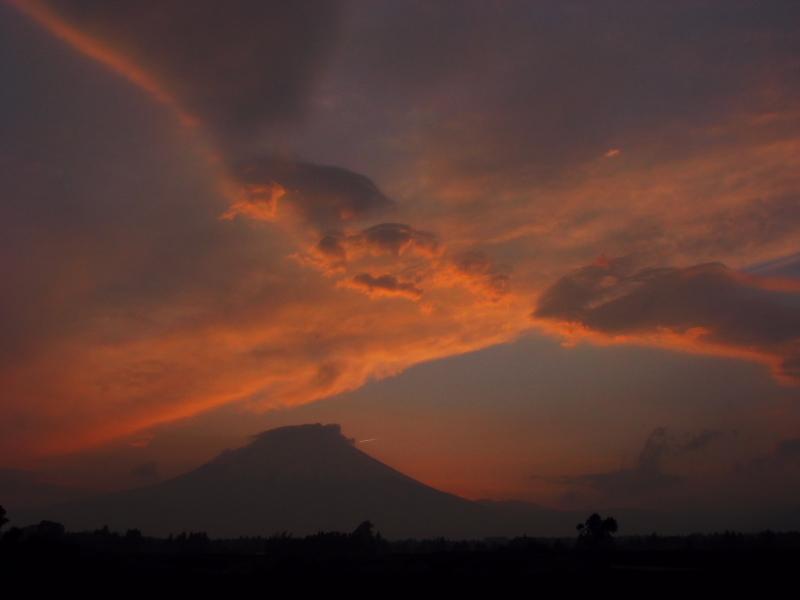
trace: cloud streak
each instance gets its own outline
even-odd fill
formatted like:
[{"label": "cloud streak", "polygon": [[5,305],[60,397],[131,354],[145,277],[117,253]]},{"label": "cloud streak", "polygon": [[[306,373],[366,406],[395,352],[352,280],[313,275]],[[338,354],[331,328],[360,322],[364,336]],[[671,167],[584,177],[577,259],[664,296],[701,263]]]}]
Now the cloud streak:
[{"label": "cloud streak", "polygon": [[100,0],[16,0],[14,4],[81,51],[102,62],[193,119],[200,121],[224,147],[231,136],[249,138],[267,124],[300,118],[303,112],[309,89],[330,50],[336,33],[338,6],[334,3],[310,0],[302,5],[244,0],[222,11],[214,0],[201,0],[188,4],[179,0],[144,0],[135,3],[107,2]]}]

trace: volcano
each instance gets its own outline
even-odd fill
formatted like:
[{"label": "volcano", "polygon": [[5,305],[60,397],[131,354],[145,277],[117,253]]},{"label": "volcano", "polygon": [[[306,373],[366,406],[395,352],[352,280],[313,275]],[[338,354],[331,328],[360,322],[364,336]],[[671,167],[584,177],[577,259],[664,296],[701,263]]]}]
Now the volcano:
[{"label": "volcano", "polygon": [[360,451],[342,433],[339,425],[314,424],[279,428],[259,434],[249,445],[220,454],[217,458],[184,475],[149,486],[61,504],[41,511],[30,523],[41,517],[63,523],[69,531],[90,530],[108,525],[113,532],[137,528],[145,535],[164,536],[192,531],[206,531],[211,537],[266,536],[285,531],[297,536],[324,531],[352,531],[360,523],[369,519],[384,536],[392,539],[434,537],[464,538],[525,533],[508,522],[507,513],[427,486],[395,470]]}]

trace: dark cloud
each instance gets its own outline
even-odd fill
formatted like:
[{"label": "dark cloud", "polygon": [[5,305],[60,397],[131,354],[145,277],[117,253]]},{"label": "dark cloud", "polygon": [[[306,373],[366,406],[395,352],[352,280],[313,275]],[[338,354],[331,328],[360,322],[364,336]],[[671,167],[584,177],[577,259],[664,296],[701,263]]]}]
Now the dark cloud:
[{"label": "dark cloud", "polygon": [[[466,288],[476,295],[496,303],[510,292],[510,274],[485,253],[474,251],[448,256],[438,236],[400,223],[382,223],[363,230],[354,232],[329,232],[322,237],[309,256],[303,257],[304,261],[330,273],[334,271],[357,273],[340,285],[362,288],[371,292],[398,293],[412,297],[419,297],[423,291],[416,286],[423,279],[430,287],[439,289]],[[379,270],[384,273],[378,277],[368,274]]]},{"label": "dark cloud", "polygon": [[622,498],[628,499],[655,490],[682,482],[684,478],[659,472],[644,471],[634,469],[632,470],[622,470],[605,473],[584,475],[579,478],[581,482],[602,493],[609,499]]},{"label": "dark cloud", "polygon": [[382,223],[369,228],[362,232],[364,243],[374,251],[391,254],[397,256],[413,246],[415,250],[425,253],[434,253],[438,250],[439,244],[437,238],[434,234],[417,230],[407,225],[395,223]]},{"label": "dark cloud", "polygon": [[800,438],[790,438],[778,442],[771,451],[742,462],[737,462],[732,470],[732,474],[743,482],[750,490],[755,489],[766,494],[773,494],[777,497],[786,497],[786,488],[791,490],[791,503],[794,504],[799,491],[798,484],[800,480]]},{"label": "dark cloud", "polygon": [[[249,162],[235,171],[234,178],[242,184],[245,195],[244,207],[248,202],[263,205],[278,204],[272,207],[272,212],[280,216],[280,204],[287,202],[308,222],[321,229],[333,228],[346,221],[370,219],[392,209],[395,204],[381,192],[374,182],[367,177],[339,167],[319,165],[276,158],[264,158]],[[246,208],[239,210],[235,204],[233,212],[247,212]]]},{"label": "dark cloud", "polygon": [[347,253],[346,246],[347,240],[345,234],[339,233],[329,233],[324,236],[315,247],[318,254],[324,257],[331,262],[339,264],[347,261]]},{"label": "dark cloud", "polygon": [[656,473],[661,471],[661,459],[664,453],[668,450],[670,441],[665,428],[659,427],[654,430],[648,438],[637,460],[637,471]]},{"label": "dark cloud", "polygon": [[716,430],[706,429],[699,434],[690,438],[684,446],[684,449],[688,451],[697,451],[702,449],[709,445],[713,441],[722,435],[722,430]]},{"label": "dark cloud", "polygon": [[386,274],[375,277],[367,273],[361,273],[352,278],[351,283],[352,287],[362,288],[371,294],[378,295],[398,295],[417,299],[424,293],[421,289],[417,288],[415,284],[411,282],[402,282],[392,275]]},{"label": "dark cloud", "polygon": [[[393,205],[368,178],[343,168],[273,158],[250,160],[256,152],[305,113],[316,77],[332,52],[342,5],[322,0],[309,0],[301,3],[242,0],[221,10],[218,1],[146,0],[135,2],[91,0],[43,1],[29,4],[32,15],[85,53],[100,60],[159,97],[187,119],[200,123],[211,135],[224,169],[229,169],[240,192],[227,216],[245,214],[258,219],[269,219],[280,213],[278,200],[292,204],[305,219],[322,229],[336,227],[341,221],[373,217]],[[77,36],[64,33],[64,25],[79,32]],[[277,129],[267,136],[265,127],[275,125]]]},{"label": "dark cloud", "polygon": [[698,343],[722,346],[734,352],[758,354],[777,362],[777,375],[800,379],[800,346],[800,289],[788,282],[785,290],[767,280],[742,275],[718,263],[706,264],[685,268],[660,268],[636,270],[631,259],[620,259],[587,266],[561,279],[542,295],[533,317],[581,324],[593,332],[611,335],[659,334],[666,330],[683,336],[694,329]]},{"label": "dark cloud", "polygon": [[[681,443],[677,436],[671,435],[663,428],[657,428],[651,435],[640,454],[634,468],[562,479],[553,482],[568,486],[573,494],[577,491],[581,506],[587,506],[593,493],[595,504],[600,498],[610,505],[623,503],[642,506],[654,502],[668,502],[660,505],[672,511],[690,503],[696,506],[705,504],[715,511],[727,511],[735,507],[751,513],[756,506],[770,510],[795,506],[800,478],[800,438],[786,439],[755,455],[749,452],[746,459],[742,453],[732,464],[720,456],[707,456],[701,465],[695,453],[726,433],[718,430],[706,430],[689,438],[688,443]],[[665,472],[662,463],[667,456],[674,456],[683,466],[682,477]],[[737,443],[739,452],[744,449]]]},{"label": "dark cloud", "polygon": [[418,230],[406,224],[394,223],[382,223],[357,232],[330,232],[323,236],[315,248],[316,253],[331,266],[341,266],[352,258],[364,254],[379,256],[383,255],[398,258],[405,254],[433,257],[441,251],[441,245],[435,234]]},{"label": "dark cloud", "polygon": [[663,455],[670,451],[671,441],[665,428],[661,427],[654,430],[648,438],[638,458],[634,469],[622,470],[605,473],[584,475],[579,477],[578,481],[602,493],[609,498],[628,498],[640,495],[661,488],[683,482],[683,477],[667,474],[662,471],[661,462]]},{"label": "dark cloud", "polygon": [[452,79],[454,74],[466,71],[483,58],[482,52],[498,33],[487,27],[487,23],[503,22],[503,9],[498,10],[494,3],[477,1],[447,2],[431,2],[423,0],[412,0],[404,2],[374,3],[359,6],[358,20],[365,26],[350,43],[359,51],[353,53],[351,68],[364,77],[376,80],[383,86],[387,86],[395,93],[407,87],[430,86],[440,81]]},{"label": "dark cloud", "polygon": [[747,270],[748,272],[767,276],[795,279],[800,280],[800,252],[796,252],[790,255],[781,257],[751,266]]},{"label": "dark cloud", "polygon": [[123,0],[45,0],[38,3],[83,33],[123,56],[137,67],[146,71],[191,115],[198,118],[220,137],[251,135],[263,125],[276,121],[295,120],[304,113],[308,94],[316,75],[330,53],[337,31],[341,4],[324,0],[307,0],[303,2],[265,2],[261,0],[240,0],[225,5],[223,11],[216,0],[138,0],[134,3]]},{"label": "dark cloud", "polygon": [[648,136],[648,144],[656,144],[677,155],[691,148],[677,131],[689,131],[701,124],[724,121],[743,96],[751,96],[765,76],[797,91],[796,77],[791,77],[793,58],[800,51],[794,32],[799,10],[790,3],[717,2],[641,3],[558,2],[543,2],[402,2],[359,6],[358,32],[347,41],[352,47],[349,68],[363,85],[376,85],[395,101],[442,109],[425,123],[426,139],[454,173],[477,177],[521,167],[536,168],[538,178],[561,172],[569,164],[604,155],[611,147],[628,149],[632,138],[645,131],[666,127],[664,136]]}]

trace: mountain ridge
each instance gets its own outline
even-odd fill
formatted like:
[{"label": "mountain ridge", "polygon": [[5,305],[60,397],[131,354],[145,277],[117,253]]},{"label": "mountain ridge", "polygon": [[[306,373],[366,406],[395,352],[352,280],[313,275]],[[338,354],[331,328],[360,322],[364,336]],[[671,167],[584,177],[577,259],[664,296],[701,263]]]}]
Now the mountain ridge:
[{"label": "mountain ridge", "polygon": [[[557,510],[521,500],[470,500],[427,486],[357,449],[353,440],[342,435],[340,425],[322,425],[318,423],[277,428],[254,435],[251,442],[239,448],[223,451],[216,458],[182,475],[147,486],[13,512],[10,517],[14,526],[35,524],[45,519],[62,523],[71,531],[90,531],[107,526],[113,531],[139,530],[146,536],[165,537],[183,532],[204,531],[212,537],[268,536],[285,532],[299,537],[323,531],[350,531],[367,519],[388,539],[424,538],[477,539],[493,536],[573,537],[576,524],[584,521],[590,510]],[[720,512],[669,513],[622,507],[600,511],[618,518],[621,534],[648,534],[655,530],[668,535],[731,529],[754,531],[775,527],[774,514],[755,514],[737,519]],[[797,521],[797,508],[789,507],[793,520]]]},{"label": "mountain ridge", "polygon": [[111,493],[95,498],[66,502],[26,515],[29,522],[35,522],[38,516],[61,522],[70,530],[91,530],[107,525],[113,530],[140,529],[144,535],[164,536],[185,531],[205,531],[216,537],[267,535],[285,531],[297,535],[306,535],[322,530],[351,530],[362,521],[371,520],[384,535],[396,538],[413,537],[481,537],[498,533],[495,511],[468,500],[428,486],[384,464],[354,447],[353,441],[342,435],[340,426],[315,424],[283,427],[256,434],[251,443],[239,448],[222,452],[219,456],[189,472],[168,480],[143,487]]}]

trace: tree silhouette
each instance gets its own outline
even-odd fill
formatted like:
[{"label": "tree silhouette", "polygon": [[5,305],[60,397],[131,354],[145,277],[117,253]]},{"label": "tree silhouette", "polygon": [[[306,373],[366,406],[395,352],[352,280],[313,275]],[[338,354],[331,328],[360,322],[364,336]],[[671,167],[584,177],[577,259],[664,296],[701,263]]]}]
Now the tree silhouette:
[{"label": "tree silhouette", "polygon": [[64,525],[57,522],[46,520],[42,520],[36,527],[32,535],[38,539],[54,541],[64,537],[66,531]]},{"label": "tree silhouette", "polygon": [[9,521],[6,517],[6,511],[1,505],[0,508],[0,529]]},{"label": "tree silhouette", "polygon": [[579,546],[593,549],[603,547],[608,547],[613,545],[612,534],[618,530],[618,523],[612,516],[604,519],[597,513],[593,513],[584,523],[579,523],[576,527],[579,533],[578,542]]},{"label": "tree silhouette", "polygon": [[373,535],[372,531],[374,526],[369,520],[366,520],[357,527],[352,534],[353,537],[359,539],[367,541],[372,539]]}]

